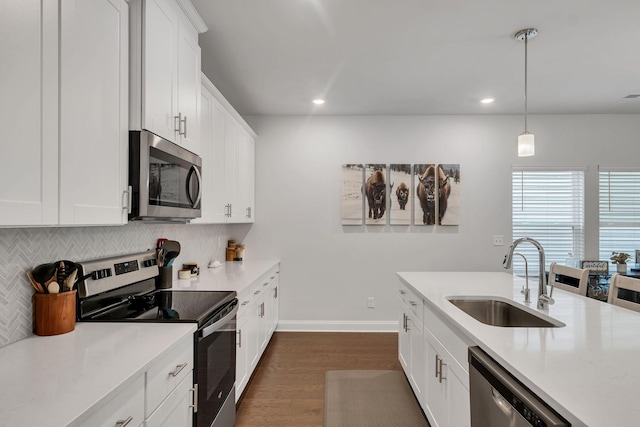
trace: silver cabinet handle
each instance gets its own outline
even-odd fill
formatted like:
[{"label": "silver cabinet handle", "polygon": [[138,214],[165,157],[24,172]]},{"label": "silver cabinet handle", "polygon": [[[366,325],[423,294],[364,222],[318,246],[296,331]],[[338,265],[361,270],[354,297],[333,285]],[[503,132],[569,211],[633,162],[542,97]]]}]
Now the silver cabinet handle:
[{"label": "silver cabinet handle", "polygon": [[439,370],[438,368],[439,374],[439,383],[442,383],[442,380],[446,379],[443,375],[443,371],[442,367],[447,365],[443,363],[443,359],[441,358],[439,358],[438,362],[439,366]]},{"label": "silver cabinet handle", "polygon": [[242,346],[242,330],[240,329],[237,331],[238,335],[238,347],[241,348]]},{"label": "silver cabinet handle", "polygon": [[417,306],[417,303],[413,301],[408,302],[410,303],[410,305],[414,307]]},{"label": "silver cabinet handle", "polygon": [[270,279],[271,280],[275,279],[275,275],[273,276],[271,276]]},{"label": "silver cabinet handle", "polygon": [[274,299],[277,299],[278,297],[278,289],[277,285],[274,289]]},{"label": "silver cabinet handle", "polygon": [[176,365],[176,369],[168,374],[172,376],[172,377],[176,377],[188,364],[186,361],[185,363],[178,365]]},{"label": "silver cabinet handle", "polygon": [[407,294],[405,293],[407,292],[403,290],[399,290],[399,293],[403,295]]},{"label": "silver cabinet handle", "polygon": [[[179,136],[181,134],[181,130],[182,116],[180,112],[178,115],[179,116],[174,116],[174,119],[177,120],[177,129],[174,129],[174,131],[178,133]],[[174,122],[175,124],[175,121]],[[175,128],[175,125],[174,126]]]},{"label": "silver cabinet handle", "polygon": [[193,404],[188,406],[191,408],[193,408],[193,412],[196,413],[198,412],[198,384],[194,384],[194,388],[190,389],[193,393]]},{"label": "silver cabinet handle", "polygon": [[439,357],[437,354],[435,357],[435,377],[438,378],[439,374]]},{"label": "silver cabinet handle", "polygon": [[250,301],[246,300],[244,301],[243,301],[241,305],[243,306],[247,305]]},{"label": "silver cabinet handle", "polygon": [[251,218],[251,207],[247,207],[246,209],[247,213],[246,216],[247,218]]},{"label": "silver cabinet handle", "polygon": [[187,116],[184,116],[184,119],[182,121],[184,124],[184,131],[183,135],[186,139],[187,137]]},{"label": "silver cabinet handle", "polygon": [[229,204],[229,217],[232,217],[232,204]]},{"label": "silver cabinet handle", "polygon": [[407,332],[411,329],[409,325],[409,323],[410,319],[408,315],[406,315],[406,322],[405,320],[406,324],[405,331]]},{"label": "silver cabinet handle", "polygon": [[263,286],[268,286],[269,284],[269,282],[265,282],[264,284],[263,282]]},{"label": "silver cabinet handle", "polygon": [[260,317],[263,318],[264,318],[265,314],[265,310],[264,301],[261,305],[261,313]]},{"label": "silver cabinet handle", "polygon": [[133,419],[133,418],[134,417],[130,416],[125,419],[120,421],[120,420],[116,422],[116,427],[124,427],[128,425]]},{"label": "silver cabinet handle", "polygon": [[256,295],[260,293],[262,291],[258,290],[254,292],[254,295]]}]

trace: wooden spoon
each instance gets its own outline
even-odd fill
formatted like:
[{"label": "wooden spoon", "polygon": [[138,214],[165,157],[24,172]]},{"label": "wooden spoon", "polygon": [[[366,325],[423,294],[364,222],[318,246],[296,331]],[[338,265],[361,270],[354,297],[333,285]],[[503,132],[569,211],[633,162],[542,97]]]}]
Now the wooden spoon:
[{"label": "wooden spoon", "polygon": [[46,293],[43,288],[41,284],[38,283],[33,277],[31,272],[29,271],[27,271],[27,275],[29,279],[29,280],[36,291],[38,293]]}]

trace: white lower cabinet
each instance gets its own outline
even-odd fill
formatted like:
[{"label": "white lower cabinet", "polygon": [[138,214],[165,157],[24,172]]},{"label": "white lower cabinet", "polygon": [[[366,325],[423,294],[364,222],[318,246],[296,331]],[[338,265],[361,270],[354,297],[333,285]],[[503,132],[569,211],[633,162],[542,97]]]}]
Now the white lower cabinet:
[{"label": "white lower cabinet", "polygon": [[430,414],[432,427],[445,427],[449,426],[462,427],[470,427],[470,406],[468,384],[468,372],[457,366],[455,360],[425,326],[425,338],[427,346],[427,365],[426,411]]},{"label": "white lower cabinet", "polygon": [[400,303],[402,319],[401,327],[399,333],[399,359],[416,397],[422,406],[424,406],[424,394],[426,386],[425,362],[425,350],[422,317],[422,300],[405,287],[401,286],[399,290],[400,294]]},{"label": "white lower cabinet", "polygon": [[84,427],[110,427],[126,425],[133,427],[137,427],[143,425],[144,419],[144,395],[145,391],[144,382],[144,374],[141,374],[130,384],[123,390],[117,394],[114,398],[92,412],[80,425]]},{"label": "white lower cabinet", "polygon": [[238,294],[239,306],[237,317],[236,356],[236,402],[239,400],[252,374],[259,362],[277,326],[279,313],[278,305],[279,264]]},{"label": "white lower cabinet", "polygon": [[449,324],[433,312],[428,304],[424,303],[421,296],[401,283],[399,287],[400,320],[399,337],[399,360],[416,397],[428,419],[432,427],[470,427],[469,378],[467,356],[468,347],[475,344],[453,326]]},{"label": "white lower cabinet", "polygon": [[193,415],[192,405],[194,397],[192,389],[193,388],[191,371],[190,375],[186,376],[180,383],[153,413],[149,416],[145,422],[145,427],[186,427],[192,425]]}]

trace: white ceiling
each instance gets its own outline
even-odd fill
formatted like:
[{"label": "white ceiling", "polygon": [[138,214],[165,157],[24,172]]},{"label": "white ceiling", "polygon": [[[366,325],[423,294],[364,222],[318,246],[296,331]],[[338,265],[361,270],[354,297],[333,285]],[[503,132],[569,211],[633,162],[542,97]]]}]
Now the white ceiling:
[{"label": "white ceiling", "polygon": [[[513,36],[521,28],[536,27],[540,34],[528,43],[528,105],[530,114],[589,113],[640,113],[640,99],[623,99],[629,94],[640,94],[640,0],[206,0],[191,0],[210,30],[200,35],[203,71],[242,115],[282,115],[335,114],[339,115],[522,114],[524,109],[524,42],[515,40]],[[315,106],[310,102],[317,97],[327,98],[324,106]],[[493,104],[483,105],[478,102],[485,97],[496,98]]]}]

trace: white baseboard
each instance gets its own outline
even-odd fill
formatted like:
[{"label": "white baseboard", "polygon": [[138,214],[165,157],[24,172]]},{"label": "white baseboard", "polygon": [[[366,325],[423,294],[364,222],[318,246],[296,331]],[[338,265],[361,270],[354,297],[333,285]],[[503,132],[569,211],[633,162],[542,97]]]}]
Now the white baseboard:
[{"label": "white baseboard", "polygon": [[398,332],[399,328],[397,321],[338,321],[320,320],[316,321],[296,320],[279,320],[276,331],[283,332]]}]

